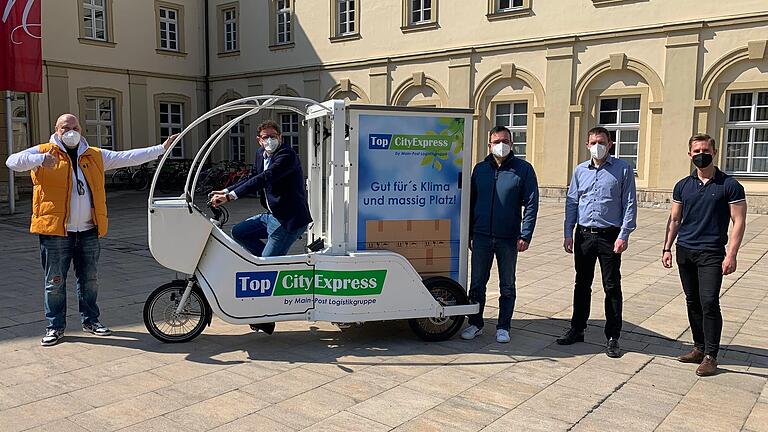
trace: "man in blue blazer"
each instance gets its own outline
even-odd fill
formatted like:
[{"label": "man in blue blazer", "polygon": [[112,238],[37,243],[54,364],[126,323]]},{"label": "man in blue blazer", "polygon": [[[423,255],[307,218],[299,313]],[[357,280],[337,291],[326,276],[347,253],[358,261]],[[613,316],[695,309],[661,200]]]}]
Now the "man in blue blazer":
[{"label": "man in blue blazer", "polygon": [[282,145],[279,126],[274,122],[269,120],[262,123],[258,128],[258,137],[260,146],[257,150],[256,161],[251,175],[228,189],[212,193],[211,202],[215,207],[251,192],[261,192],[262,205],[266,208],[266,212],[251,217],[235,225],[232,230],[233,239],[254,255],[263,257],[285,255],[293,244],[305,231],[312,221],[308,205],[303,173],[299,157],[290,145]]}]

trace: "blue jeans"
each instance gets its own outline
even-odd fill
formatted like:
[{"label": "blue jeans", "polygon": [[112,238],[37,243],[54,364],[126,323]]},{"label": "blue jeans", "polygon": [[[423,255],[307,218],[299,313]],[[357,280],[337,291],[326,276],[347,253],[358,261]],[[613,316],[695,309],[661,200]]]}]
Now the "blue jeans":
[{"label": "blue jeans", "polygon": [[[306,226],[293,231],[288,230],[270,213],[264,213],[251,217],[235,225],[232,229],[232,236],[236,242],[244,247],[253,255],[264,257],[286,255],[292,245],[306,230]],[[267,239],[265,243],[262,239]]]},{"label": "blue jeans", "polygon": [[494,255],[496,256],[499,274],[500,287],[499,310],[497,329],[509,330],[513,313],[516,296],[515,283],[515,276],[517,256],[517,240],[490,237],[485,235],[475,234],[472,242],[471,279],[469,297],[470,301],[478,302],[480,307],[478,314],[469,316],[469,324],[480,328],[484,327],[483,314],[486,298],[486,290]]},{"label": "blue jeans", "polygon": [[82,324],[97,322],[100,314],[96,303],[98,290],[97,277],[97,264],[100,253],[100,245],[96,228],[82,232],[69,232],[66,237],[45,235],[39,235],[42,266],[45,272],[44,291],[45,316],[47,321],[47,328],[62,330],[66,327],[67,298],[66,293],[66,281],[70,263],[74,263],[77,295]]}]

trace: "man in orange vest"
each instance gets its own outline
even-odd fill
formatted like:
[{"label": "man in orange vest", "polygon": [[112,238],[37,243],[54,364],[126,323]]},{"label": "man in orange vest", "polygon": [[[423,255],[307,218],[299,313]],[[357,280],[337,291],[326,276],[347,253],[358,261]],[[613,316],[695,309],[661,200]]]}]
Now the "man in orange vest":
[{"label": "man in orange vest", "polygon": [[54,345],[62,338],[66,323],[66,279],[71,261],[74,265],[77,293],[83,331],[100,336],[110,336],[111,330],[99,321],[99,309],[97,305],[97,264],[100,252],[99,238],[107,234],[107,213],[104,172],[111,169],[142,164],[154,160],[169,148],[176,136],[169,137],[162,145],[126,151],[112,151],[90,146],[81,135],[81,127],[76,116],[64,113],[57,120],[54,133],[48,142],[8,156],[6,164],[13,172],[31,171],[33,186],[32,214],[30,231],[39,235],[42,264],[45,273],[44,294],[45,315],[48,325],[40,345],[47,346]]}]

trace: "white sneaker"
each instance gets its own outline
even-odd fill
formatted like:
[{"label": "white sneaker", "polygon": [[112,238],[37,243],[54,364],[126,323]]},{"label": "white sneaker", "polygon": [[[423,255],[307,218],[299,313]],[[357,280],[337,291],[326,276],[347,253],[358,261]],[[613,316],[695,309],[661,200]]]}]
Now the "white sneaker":
[{"label": "white sneaker", "polygon": [[510,338],[509,331],[502,329],[498,329],[496,332],[496,341],[499,343],[508,343],[510,342]]},{"label": "white sneaker", "polygon": [[473,325],[471,325],[465,329],[461,334],[461,338],[465,340],[471,340],[480,335],[483,333],[483,329]]}]

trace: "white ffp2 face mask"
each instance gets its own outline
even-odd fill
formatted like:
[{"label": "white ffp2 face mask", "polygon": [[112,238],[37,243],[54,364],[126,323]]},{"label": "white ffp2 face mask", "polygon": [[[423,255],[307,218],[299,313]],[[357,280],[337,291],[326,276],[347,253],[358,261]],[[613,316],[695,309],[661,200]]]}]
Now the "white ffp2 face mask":
[{"label": "white ffp2 face mask", "polygon": [[602,144],[594,144],[590,149],[590,153],[592,158],[594,159],[601,160],[606,156],[607,152],[607,146],[606,146]]},{"label": "white ffp2 face mask", "polygon": [[491,150],[493,155],[502,158],[506,157],[511,151],[511,147],[509,144],[503,143],[497,143],[492,146]]},{"label": "white ffp2 face mask", "polygon": [[81,134],[77,131],[71,130],[66,132],[61,135],[61,140],[64,146],[70,149],[75,148],[79,145],[81,138]]},{"label": "white ffp2 face mask", "polygon": [[270,153],[274,152],[279,146],[280,144],[279,140],[276,138],[271,137],[264,140],[263,141],[263,145],[266,151]]}]

